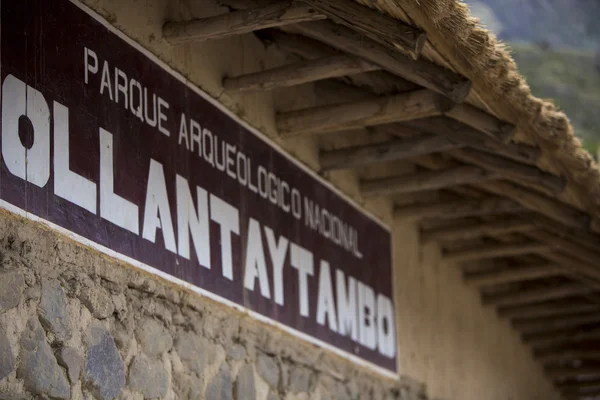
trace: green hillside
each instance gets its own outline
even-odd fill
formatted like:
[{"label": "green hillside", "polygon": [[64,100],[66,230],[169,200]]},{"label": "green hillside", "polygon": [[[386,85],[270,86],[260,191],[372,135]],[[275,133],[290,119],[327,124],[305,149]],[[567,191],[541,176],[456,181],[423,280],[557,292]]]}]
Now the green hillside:
[{"label": "green hillside", "polygon": [[516,44],[511,44],[513,55],[521,72],[526,78],[535,96],[546,99],[552,99],[556,105],[568,115],[575,129],[577,135],[582,138],[586,148],[595,154],[600,143],[600,63],[591,52],[572,50],[543,49],[532,44]]}]

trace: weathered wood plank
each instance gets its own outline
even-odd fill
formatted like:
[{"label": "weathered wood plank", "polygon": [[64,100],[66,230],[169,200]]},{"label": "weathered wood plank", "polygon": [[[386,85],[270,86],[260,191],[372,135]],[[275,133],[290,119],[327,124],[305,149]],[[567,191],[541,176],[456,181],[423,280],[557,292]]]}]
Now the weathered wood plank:
[{"label": "weathered wood plank", "polygon": [[507,143],[506,144],[487,135],[478,130],[452,119],[444,117],[436,117],[418,120],[413,120],[404,124],[415,129],[430,133],[441,135],[455,141],[463,143],[468,146],[492,153],[492,154],[501,155],[515,160],[534,165],[541,154],[541,149],[523,144]]},{"label": "weathered wood plank", "polygon": [[490,258],[522,255],[529,254],[538,254],[550,251],[550,248],[546,245],[531,242],[533,243],[501,244],[493,244],[464,249],[448,251],[444,253],[443,258],[445,262],[460,262],[478,260]]},{"label": "weathered wood plank", "polygon": [[394,214],[395,218],[408,219],[420,219],[431,218],[450,219],[493,215],[512,214],[518,214],[526,211],[523,207],[511,200],[500,198],[490,198],[485,200],[466,199],[442,201],[431,203],[406,205],[395,209]]},{"label": "weathered wood plank", "polygon": [[561,380],[571,378],[579,377],[600,376],[600,366],[588,367],[584,366],[582,367],[548,367],[545,369],[546,373],[551,379],[556,380]]},{"label": "weathered wood plank", "polygon": [[[600,253],[579,245],[561,237],[542,231],[537,230],[528,232],[527,231],[526,235],[540,242],[548,244],[557,251],[589,264],[597,266],[600,265]],[[600,269],[599,267],[597,276],[600,277]]]},{"label": "weathered wood plank", "polygon": [[523,265],[504,269],[480,272],[469,273],[464,275],[464,279],[467,284],[478,287],[494,285],[538,279],[565,274],[557,267],[548,263],[543,264]]},{"label": "weathered wood plank", "polygon": [[466,148],[454,150],[450,153],[453,157],[467,163],[473,164],[481,167],[489,171],[501,174],[504,178],[524,184],[531,184],[544,189],[554,195],[558,195],[564,190],[566,182],[563,178],[555,176],[536,167],[529,165],[500,156],[471,149]]},{"label": "weathered wood plank", "polygon": [[375,97],[353,102],[314,107],[277,114],[276,123],[279,133],[284,137],[291,137],[301,135],[330,132],[347,129],[350,127],[378,125],[439,115],[452,106],[443,96],[426,89],[423,89],[387,97]]},{"label": "weathered wood plank", "polygon": [[592,289],[579,283],[570,283],[561,285],[549,287],[543,287],[525,290],[521,290],[507,293],[503,293],[483,295],[482,300],[484,305],[501,307],[502,306],[508,306],[525,305],[533,303],[559,299],[574,296],[583,295],[592,292]]},{"label": "weathered wood plank", "polygon": [[230,12],[218,16],[187,21],[167,22],[163,28],[163,36],[169,43],[176,44],[201,41],[248,33],[256,30],[310,21],[323,20],[326,16],[318,12],[312,7],[287,1],[275,3],[262,7]]},{"label": "weathered wood plank", "polygon": [[537,192],[531,190],[508,182],[499,181],[492,184],[488,183],[482,183],[478,186],[489,192],[512,199],[525,207],[548,217],[567,226],[583,230],[587,230],[589,223],[589,216],[586,214],[566,204]]},{"label": "weathered wood plank", "polygon": [[[559,353],[554,354],[550,354],[542,356],[535,356],[536,359],[544,364],[557,363],[563,361],[590,360],[600,360],[600,351],[591,349],[586,350],[564,350]],[[581,392],[581,397],[587,396],[585,392]],[[600,385],[597,387],[600,388]]]},{"label": "weathered wood plank", "polygon": [[[265,42],[274,44],[281,50],[307,60],[343,54],[343,53],[321,42],[302,35],[283,32],[279,30],[271,29],[257,32],[259,37]],[[364,93],[362,94],[386,93],[391,94],[415,90],[420,88],[420,86],[392,73],[382,70],[380,66],[371,63],[371,67],[379,69],[366,73],[351,75],[350,80],[356,85],[369,87],[371,92],[356,86],[340,83],[336,86],[345,86],[344,93],[352,92],[356,94]],[[342,95],[335,91],[335,93],[341,101],[346,101]],[[326,81],[319,81],[316,85],[323,85]]]},{"label": "weathered wood plank", "polygon": [[452,226],[432,229],[421,232],[421,241],[425,243],[435,241],[462,240],[466,240],[491,235],[498,235],[510,233],[523,232],[537,228],[534,224],[523,220],[524,219],[508,218],[488,222],[462,223],[458,222]]},{"label": "weathered wood plank", "polygon": [[320,21],[300,24],[293,27],[294,31],[322,42],[347,53],[363,58],[387,70],[419,85],[442,94],[459,104],[465,99],[471,88],[471,81],[449,70],[423,59],[415,60],[373,40],[358,32],[330,21]]},{"label": "weathered wood plank", "polygon": [[321,169],[325,171],[330,170],[346,168],[354,168],[370,164],[404,159],[432,153],[445,151],[457,148],[464,145],[454,143],[442,137],[428,134],[423,134],[415,137],[404,139],[397,139],[382,143],[351,147],[321,152],[320,157],[320,161]]},{"label": "weathered wood plank", "polygon": [[534,348],[534,353],[537,354],[562,346],[577,344],[591,340],[596,340],[600,339],[600,329],[595,328],[583,331],[581,330],[568,329],[560,332],[551,332],[536,334],[521,335],[524,342]]},{"label": "weathered wood plank", "polygon": [[515,329],[523,333],[534,333],[561,330],[559,329],[575,328],[595,323],[600,322],[600,314],[596,310],[591,312],[577,315],[544,317],[533,319],[517,320],[513,320],[512,324]]},{"label": "weathered wood plank", "polygon": [[453,108],[446,113],[446,115],[464,124],[486,133],[492,137],[504,143],[508,143],[515,133],[515,128],[513,125],[500,120],[488,113],[466,103],[462,103]]},{"label": "weathered wood plank", "polygon": [[399,49],[409,54],[415,59],[419,56],[426,41],[426,36],[424,32],[400,21],[357,3],[344,0],[301,0],[327,16],[332,20],[349,28],[379,43],[390,47],[394,50]]},{"label": "weathered wood plank", "polygon": [[531,318],[552,316],[569,315],[584,312],[590,312],[596,310],[600,312],[600,306],[591,303],[575,302],[568,302],[564,303],[545,303],[528,306],[508,307],[502,307],[497,310],[498,315],[503,318]]},{"label": "weathered wood plank", "polygon": [[363,196],[370,197],[401,193],[405,193],[444,188],[462,184],[468,184],[493,179],[497,179],[497,176],[491,175],[479,167],[466,166],[459,167],[445,170],[417,172],[413,174],[380,179],[365,181],[360,184],[360,189]]},{"label": "weathered wood plank", "polygon": [[349,55],[335,55],[291,64],[280,67],[258,72],[235,77],[228,77],[223,80],[223,86],[226,91],[231,92],[239,92],[271,90],[277,88],[294,86],[310,82],[360,73],[378,69],[373,65],[359,58]]},{"label": "weathered wood plank", "polygon": [[[572,383],[574,382],[560,383],[556,385],[561,391],[576,390],[586,390],[584,389],[592,390],[596,389],[600,390],[600,380],[589,380],[591,381],[580,382]],[[552,352],[548,352],[547,355],[555,354],[559,354],[564,349],[553,349]]]}]

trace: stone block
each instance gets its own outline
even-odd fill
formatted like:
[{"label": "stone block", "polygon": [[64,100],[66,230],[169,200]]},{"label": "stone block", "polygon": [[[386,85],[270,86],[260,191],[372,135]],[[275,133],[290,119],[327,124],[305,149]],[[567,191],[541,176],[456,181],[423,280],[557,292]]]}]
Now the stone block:
[{"label": "stone block", "polygon": [[232,360],[239,361],[244,359],[246,355],[246,351],[244,347],[241,345],[236,343],[236,344],[231,345],[226,347],[226,350],[227,354]]},{"label": "stone block", "polygon": [[21,301],[23,290],[25,286],[25,281],[23,275],[17,271],[12,271],[0,274],[0,314],[19,305]]},{"label": "stone block", "polygon": [[81,301],[89,310],[94,317],[100,319],[108,318],[114,312],[114,304],[108,291],[101,286],[97,285],[98,286],[90,286],[82,288],[79,297]]},{"label": "stone block", "polygon": [[256,400],[256,387],[255,380],[254,369],[252,365],[247,364],[241,367],[238,373],[235,384],[234,388],[235,398],[238,399]]},{"label": "stone block", "polygon": [[70,347],[64,347],[58,352],[57,356],[59,364],[67,369],[69,379],[72,384],[75,384],[79,379],[83,363],[83,359],[78,350],[74,348]]},{"label": "stone block", "polygon": [[211,379],[207,386],[205,393],[205,400],[233,400],[232,381],[231,372],[226,363],[220,369],[218,373]]},{"label": "stone block", "polygon": [[208,341],[207,339],[199,337],[192,332],[188,332],[184,331],[179,333],[175,341],[175,348],[183,364],[188,368],[197,373],[202,373],[207,365],[209,365],[216,356],[215,344]]},{"label": "stone block", "polygon": [[133,359],[129,371],[128,383],[131,389],[142,393],[145,399],[162,398],[167,394],[168,386],[168,378],[163,363],[156,359],[152,359],[141,353]]},{"label": "stone block", "polygon": [[44,280],[42,283],[42,292],[38,310],[41,323],[56,336],[59,341],[63,341],[68,340],[71,336],[71,332],[67,309],[67,299],[63,289],[57,280]]},{"label": "stone block", "polygon": [[113,337],[106,331],[102,328],[97,326],[93,326],[88,329],[87,335],[88,349],[84,365],[83,378],[85,385],[90,388],[95,397],[101,400],[111,400],[118,396],[125,384],[125,372],[124,365],[116,346]]},{"label": "stone block", "polygon": [[151,318],[144,318],[141,322],[135,332],[136,337],[140,344],[143,350],[148,356],[152,357],[160,355],[165,352],[169,351],[173,345],[173,340],[171,335],[161,322]]},{"label": "stone block", "polygon": [[24,383],[26,389],[36,395],[50,397],[56,399],[70,399],[70,387],[62,369],[55,358],[51,348],[47,342],[45,333],[37,317],[33,317],[27,322],[27,326],[21,337],[20,344],[21,344],[20,363],[17,373],[19,378],[23,379]]},{"label": "stone block", "polygon": [[4,330],[0,326],[0,381],[8,376],[14,370],[15,366],[15,359],[8,339]]},{"label": "stone block", "polygon": [[263,355],[259,355],[256,364],[259,375],[272,387],[277,388],[279,383],[280,375],[280,370],[275,358],[269,356]]},{"label": "stone block", "polygon": [[305,392],[309,392],[311,387],[312,372],[306,368],[298,366],[294,366],[296,367],[292,367],[289,376],[289,383],[288,388],[291,392],[298,393]]}]

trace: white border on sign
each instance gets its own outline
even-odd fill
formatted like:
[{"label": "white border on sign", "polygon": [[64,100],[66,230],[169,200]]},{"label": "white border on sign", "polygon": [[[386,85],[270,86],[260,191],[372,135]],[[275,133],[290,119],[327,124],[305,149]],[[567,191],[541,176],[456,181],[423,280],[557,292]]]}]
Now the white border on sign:
[{"label": "white border on sign", "polygon": [[209,102],[245,128],[286,158],[291,162],[346,201],[360,213],[366,216],[373,221],[389,232],[391,232],[390,227],[379,218],[370,212],[363,209],[352,199],[329,182],[290,155],[285,151],[275,142],[258,130],[199,88],[178,72],[169,66],[145,48],[112,25],[101,16],[84,4],[77,0],[69,0],[120,38],[140,52],[150,60],[174,77],[183,83],[184,85]]},{"label": "white border on sign", "polygon": [[26,218],[32,221],[43,224],[56,231],[82,244],[93,248],[107,255],[122,261],[144,271],[203,296],[244,313],[256,320],[284,331],[303,340],[325,349],[360,366],[370,369],[379,374],[388,378],[395,380],[399,378],[399,372],[395,373],[321,340],[278,322],[265,316],[213,293],[164,272],[139,261],[108,248],[58,225],[35,215],[11,204],[4,200],[0,199],[0,207],[10,212]]},{"label": "white border on sign", "polygon": [[[395,380],[399,378],[400,374],[397,354],[395,358],[397,372],[390,371],[362,358],[265,316],[206,290],[173,276],[130,257],[124,255],[84,237],[58,225],[0,199],[0,207],[8,211],[44,225],[82,244],[93,248],[105,254],[173,283],[186,289],[247,314],[254,319],[282,330],[305,341],[309,342],[365,368],[369,369],[387,378]],[[197,87],[183,76],[163,62],[139,44],[117,29],[94,11],[77,0],[68,0],[73,4],[96,20],[109,30],[181,82],[237,122],[305,172],[348,202],[351,206],[389,232],[391,231],[389,226],[371,213],[361,209],[356,202],[320,176],[281,149],[280,146]],[[2,8],[2,0],[0,0],[0,17]]]}]

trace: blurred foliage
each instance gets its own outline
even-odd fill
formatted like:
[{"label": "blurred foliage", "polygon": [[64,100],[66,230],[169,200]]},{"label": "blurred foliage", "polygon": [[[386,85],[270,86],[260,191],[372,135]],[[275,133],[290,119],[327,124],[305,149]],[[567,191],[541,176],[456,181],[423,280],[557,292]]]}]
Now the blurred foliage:
[{"label": "blurred foliage", "polygon": [[574,127],[576,135],[582,139],[584,147],[595,155],[600,144],[600,57],[592,51],[569,49],[554,49],[544,45],[536,45],[528,43],[511,43],[512,53],[517,63],[520,72],[525,76],[533,94],[537,97],[551,99],[558,108],[566,113]]}]

